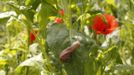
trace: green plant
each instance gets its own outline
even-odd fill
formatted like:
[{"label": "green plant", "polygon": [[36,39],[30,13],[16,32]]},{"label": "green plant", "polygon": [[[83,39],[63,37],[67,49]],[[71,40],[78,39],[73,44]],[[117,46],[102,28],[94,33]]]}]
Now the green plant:
[{"label": "green plant", "polygon": [[[133,31],[134,19],[132,15],[134,15],[134,0],[0,0],[0,40],[4,40],[0,42],[0,73],[3,73],[3,75],[133,75],[134,67],[133,63],[134,63],[133,47],[134,43],[133,44],[134,36]],[[116,21],[118,21],[118,26],[113,29],[112,31],[107,33],[107,35],[100,34],[96,34],[93,29],[94,21],[93,21],[96,15],[102,15],[102,22],[97,22],[97,24],[102,23],[107,26],[113,22],[113,21],[108,22],[107,18],[102,14],[109,14],[115,17]],[[34,31],[36,28],[37,32]],[[99,28],[101,29],[101,25]],[[31,40],[32,37],[32,42]],[[76,43],[77,40],[77,45]]]}]

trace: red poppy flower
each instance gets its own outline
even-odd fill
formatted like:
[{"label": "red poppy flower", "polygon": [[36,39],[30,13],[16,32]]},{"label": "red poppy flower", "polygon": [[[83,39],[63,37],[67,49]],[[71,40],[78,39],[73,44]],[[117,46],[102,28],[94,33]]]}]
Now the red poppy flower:
[{"label": "red poppy flower", "polygon": [[115,17],[111,15],[107,14],[104,14],[100,15],[95,16],[94,20],[93,18],[93,26],[92,24],[93,31],[94,29],[97,34],[102,34],[106,35],[111,33],[118,27],[118,23]]},{"label": "red poppy flower", "polygon": [[64,16],[64,10],[62,8],[60,11],[59,9],[59,14],[62,16]]},{"label": "red poppy flower", "polygon": [[30,43],[33,43],[35,41],[37,33],[39,32],[35,30],[31,32],[30,33]]},{"label": "red poppy flower", "polygon": [[57,18],[53,21],[58,24],[59,24],[63,22],[63,19],[61,18]]}]

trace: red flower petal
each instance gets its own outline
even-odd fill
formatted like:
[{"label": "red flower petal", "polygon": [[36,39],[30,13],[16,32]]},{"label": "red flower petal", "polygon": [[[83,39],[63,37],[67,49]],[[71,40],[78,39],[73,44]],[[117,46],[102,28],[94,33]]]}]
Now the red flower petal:
[{"label": "red flower petal", "polygon": [[60,11],[59,9],[59,14],[62,16],[64,16],[64,10],[62,8]]},{"label": "red flower petal", "polygon": [[58,24],[63,23],[63,19],[61,18],[56,18],[54,22]]},{"label": "red flower petal", "polygon": [[30,34],[30,43],[33,43],[35,41],[37,33],[39,32],[35,30],[36,31],[31,31]]},{"label": "red flower petal", "polygon": [[[95,30],[95,31],[97,34],[104,34],[106,35],[112,33],[118,27],[118,22],[116,21],[116,18],[113,16],[108,14],[97,15],[97,16],[95,16],[95,18],[93,19],[93,25],[92,25],[92,29]],[[106,20],[106,22],[104,21],[103,18]],[[107,22],[107,23],[106,22]]]}]

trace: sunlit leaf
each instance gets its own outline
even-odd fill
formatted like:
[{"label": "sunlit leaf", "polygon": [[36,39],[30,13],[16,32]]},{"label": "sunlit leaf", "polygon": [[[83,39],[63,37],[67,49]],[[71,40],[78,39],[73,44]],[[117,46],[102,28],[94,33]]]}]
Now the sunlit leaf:
[{"label": "sunlit leaf", "polygon": [[[27,68],[28,68],[32,71],[28,73],[34,73],[34,71],[36,71],[34,75],[38,74],[39,70],[41,70],[43,67],[43,63],[44,61],[42,57],[42,54],[40,54],[38,55],[28,59],[21,63],[19,64],[21,65],[17,66],[16,71],[17,73],[21,74],[22,69]],[[33,68],[34,68],[34,69],[33,70]]]},{"label": "sunlit leaf", "polygon": [[106,0],[107,3],[112,5],[115,6],[115,0]]}]

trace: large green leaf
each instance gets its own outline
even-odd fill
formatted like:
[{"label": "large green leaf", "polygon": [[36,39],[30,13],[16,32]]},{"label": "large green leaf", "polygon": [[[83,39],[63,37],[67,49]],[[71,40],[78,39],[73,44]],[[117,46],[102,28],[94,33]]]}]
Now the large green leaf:
[{"label": "large green leaf", "polygon": [[41,27],[41,31],[43,29],[44,31],[44,27],[45,29],[48,22],[48,18],[51,16],[52,16],[56,14],[56,10],[55,7],[52,7],[54,6],[45,2],[42,2],[41,5],[40,10],[37,17],[38,17],[38,21]]},{"label": "large green leaf", "polygon": [[[22,75],[26,75],[22,73],[26,73],[23,71],[25,71],[27,67],[29,70],[28,74],[33,75],[40,75],[40,73],[43,67],[42,64],[43,66],[43,61],[42,54],[40,54],[38,55],[28,59],[21,63],[19,64],[21,65],[17,66],[16,70],[16,74]],[[23,69],[25,70],[22,70]]]},{"label": "large green leaf", "polygon": [[[86,74],[91,74],[89,73],[91,72],[87,73],[89,72],[86,70],[90,69],[90,67],[89,63],[92,63],[92,60],[90,60],[88,54],[89,56],[90,51],[97,49],[97,45],[96,45],[95,41],[94,41],[90,38],[87,37],[81,33],[80,33],[75,30],[70,31],[72,32],[73,38],[72,37],[70,41],[69,32],[65,26],[66,25],[60,24],[56,24],[51,26],[48,29],[47,34],[48,34],[47,38],[47,42],[49,47],[49,51],[50,55],[53,60],[53,64],[56,66],[57,72],[58,70],[61,75],[62,75],[63,71],[62,73],[62,67],[68,75],[83,75],[85,71]],[[81,43],[81,47],[78,49],[77,49],[75,53],[73,53],[69,60],[65,61],[67,62],[62,62],[59,60],[59,56],[60,52],[71,45],[71,41],[76,41],[78,39],[82,41],[80,41]],[[88,67],[86,66],[89,65]],[[92,65],[91,66],[92,68]]]}]

